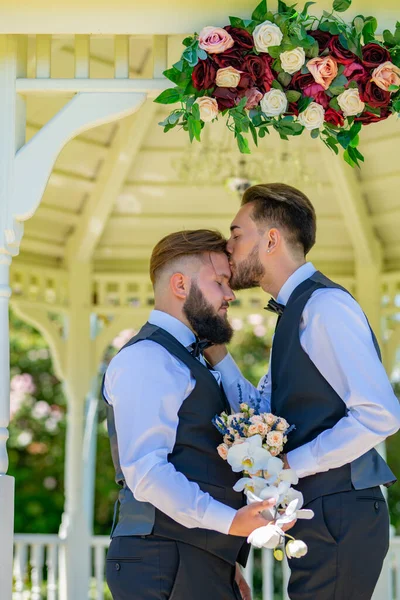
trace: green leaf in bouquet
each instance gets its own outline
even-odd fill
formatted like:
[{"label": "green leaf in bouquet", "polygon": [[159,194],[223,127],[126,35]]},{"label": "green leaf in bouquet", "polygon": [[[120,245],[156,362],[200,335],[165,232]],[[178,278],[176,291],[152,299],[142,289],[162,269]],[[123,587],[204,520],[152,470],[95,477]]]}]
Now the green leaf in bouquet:
[{"label": "green leaf in bouquet", "polygon": [[338,24],[334,22],[330,23],[328,30],[331,35],[338,35],[340,32]]},{"label": "green leaf in bouquet", "polygon": [[367,44],[375,40],[375,33],[378,26],[378,23],[375,17],[368,17],[366,18],[362,33],[364,42],[366,44]]},{"label": "green leaf in bouquet", "polygon": [[246,25],[242,18],[231,16],[229,17],[230,25],[233,27],[246,29]]},{"label": "green leaf in bouquet", "polygon": [[400,86],[396,85],[391,85],[388,87],[388,91],[391,92],[395,92],[399,90],[400,88]]},{"label": "green leaf in bouquet", "polygon": [[314,98],[313,97],[309,97],[305,96],[301,98],[298,103],[298,108],[299,112],[303,112],[314,100]]},{"label": "green leaf in bouquet", "polygon": [[329,148],[334,151],[334,152],[337,156],[339,152],[339,150],[337,146],[337,141],[334,137],[330,136],[328,136],[324,141]]},{"label": "green leaf in bouquet", "polygon": [[281,14],[285,14],[287,11],[288,13],[289,8],[286,3],[282,0],[278,0],[278,13]]},{"label": "green leaf in bouquet", "polygon": [[396,41],[394,35],[388,30],[384,30],[383,33],[383,38],[386,45],[390,46],[394,46],[396,45]]},{"label": "green leaf in bouquet", "polygon": [[292,79],[292,76],[289,74],[283,71],[278,74],[278,81],[285,87],[287,87],[290,83]]},{"label": "green leaf in bouquet", "polygon": [[255,127],[251,121],[249,124],[250,131],[254,142],[256,146],[258,146],[258,142],[257,131]]},{"label": "green leaf in bouquet", "polygon": [[299,92],[294,90],[290,90],[286,92],[286,96],[288,100],[289,103],[297,102],[301,97],[301,92]]},{"label": "green leaf in bouquet", "polygon": [[367,104],[365,106],[365,111],[366,111],[372,114],[379,116],[381,116],[381,112],[380,108],[376,108],[371,106]]},{"label": "green leaf in bouquet", "polygon": [[200,121],[200,109],[198,103],[194,102],[192,106],[192,114],[193,118],[197,121]]},{"label": "green leaf in bouquet", "polygon": [[299,123],[294,121],[293,118],[289,116],[282,119],[273,123],[274,128],[280,133],[286,136],[295,136],[301,134],[305,128]]},{"label": "green leaf in bouquet", "polygon": [[310,133],[312,139],[317,139],[320,135],[320,130],[318,129],[313,129]]},{"label": "green leaf in bouquet", "polygon": [[400,112],[400,97],[398,98],[396,98],[393,102],[393,108],[395,112]]},{"label": "green leaf in bouquet", "polygon": [[188,128],[190,140],[192,142],[194,138],[199,141],[202,141],[200,140],[201,128],[201,122],[193,118],[193,117],[189,115],[188,120]]},{"label": "green leaf in bouquet", "polygon": [[301,14],[302,17],[306,17],[308,13],[308,10],[311,5],[316,4],[316,2],[310,1],[308,3],[307,1],[301,13]]},{"label": "green leaf in bouquet", "polygon": [[329,90],[332,94],[336,96],[340,94],[345,90],[345,87],[348,83],[348,79],[343,75],[345,74],[341,74],[336,77],[332,82],[329,88]]},{"label": "green leaf in bouquet", "polygon": [[356,81],[350,81],[348,85],[348,88],[354,89],[358,89],[358,85]]},{"label": "green leaf in bouquet", "polygon": [[313,44],[309,47],[305,49],[305,53],[307,58],[310,59],[315,58],[319,56],[319,46],[317,41],[313,39]]},{"label": "green leaf in bouquet", "polygon": [[191,48],[187,48],[182,55],[183,59],[192,67],[196,66],[198,62],[197,51]]},{"label": "green leaf in bouquet", "polygon": [[191,36],[190,37],[186,37],[182,42],[183,45],[187,47],[191,46],[195,40],[195,38]]},{"label": "green leaf in bouquet", "polygon": [[340,33],[339,37],[339,41],[342,46],[346,49],[349,49],[349,46],[347,38],[343,33]]},{"label": "green leaf in bouquet", "polygon": [[282,50],[281,46],[270,46],[268,49],[268,54],[273,58],[279,58],[279,57],[283,50]]},{"label": "green leaf in bouquet", "polygon": [[280,82],[276,79],[271,83],[272,88],[281,90],[282,92],[283,90],[283,88]]},{"label": "green leaf in bouquet", "polygon": [[353,147],[357,147],[359,144],[359,135],[356,135],[350,142],[349,146]]},{"label": "green leaf in bouquet", "polygon": [[186,74],[181,71],[180,71],[174,67],[170,68],[165,71],[163,73],[164,76],[171,81],[176,84],[180,84],[187,77]]},{"label": "green leaf in bouquet", "polygon": [[199,60],[206,60],[208,56],[205,50],[201,48],[198,48],[197,52],[197,56]]},{"label": "green leaf in bouquet", "polygon": [[339,111],[341,110],[338,102],[337,97],[334,97],[330,100],[329,105],[330,107],[337,111]]},{"label": "green leaf in bouquet", "polygon": [[318,29],[324,32],[329,32],[330,26],[331,25],[329,21],[324,21],[320,23]]},{"label": "green leaf in bouquet", "polygon": [[266,0],[262,0],[252,13],[252,20],[258,21],[262,22],[262,21],[266,20],[266,16],[268,11],[267,5],[267,1]]},{"label": "green leaf in bouquet", "polygon": [[251,109],[249,112],[249,117],[255,127],[258,127],[262,125],[263,121],[261,113],[261,109]]},{"label": "green leaf in bouquet", "polygon": [[185,64],[183,60],[181,60],[173,64],[173,68],[181,72],[184,70],[184,66]]},{"label": "green leaf in bouquet", "polygon": [[395,32],[394,37],[396,44],[400,44],[400,27],[397,23]]},{"label": "green leaf in bouquet", "polygon": [[302,65],[304,66],[301,69],[301,74],[308,74],[310,72],[307,66],[306,65]]},{"label": "green leaf in bouquet", "polygon": [[357,15],[353,20],[353,25],[357,34],[357,35],[361,35],[363,31],[365,23],[364,17],[360,15]]},{"label": "green leaf in bouquet", "polygon": [[248,141],[241,133],[237,133],[236,138],[238,146],[240,152],[244,154],[251,154],[251,152],[249,146]]},{"label": "green leaf in bouquet", "polygon": [[341,146],[345,149],[347,149],[351,141],[351,135],[349,131],[344,130],[344,131],[339,132],[337,136],[337,139]]},{"label": "green leaf in bouquet", "polygon": [[352,0],[334,0],[333,5],[333,10],[337,12],[345,12],[351,5]]},{"label": "green leaf in bouquet", "polygon": [[154,100],[155,103],[166,104],[172,104],[179,101],[181,98],[182,94],[182,90],[179,88],[171,88],[165,90],[156,98]]}]

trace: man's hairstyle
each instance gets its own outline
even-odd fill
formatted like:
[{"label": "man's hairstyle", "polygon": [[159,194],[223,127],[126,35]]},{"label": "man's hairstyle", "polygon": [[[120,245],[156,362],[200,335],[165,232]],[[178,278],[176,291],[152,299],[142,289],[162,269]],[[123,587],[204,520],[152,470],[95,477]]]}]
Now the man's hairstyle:
[{"label": "man's hairstyle", "polygon": [[284,229],[288,243],[294,247],[301,248],[306,256],[315,243],[316,233],[316,216],[314,208],[307,196],[294,187],[280,183],[253,185],[245,191],[242,201],[242,206],[253,202],[252,219],[258,224],[268,223],[270,226]]},{"label": "man's hairstyle", "polygon": [[227,241],[220,232],[206,229],[200,229],[198,230],[180,231],[168,235],[159,241],[153,250],[150,261],[150,276],[153,286],[165,268],[171,266],[173,262],[184,257],[200,257],[205,253],[215,252],[218,253],[226,253],[226,245]]}]

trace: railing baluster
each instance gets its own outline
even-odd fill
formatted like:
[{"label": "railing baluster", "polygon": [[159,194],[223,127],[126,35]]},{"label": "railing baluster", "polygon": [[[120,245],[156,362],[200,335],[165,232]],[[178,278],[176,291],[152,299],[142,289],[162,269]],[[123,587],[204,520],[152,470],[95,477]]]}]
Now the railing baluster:
[{"label": "railing baluster", "polygon": [[95,545],[95,569],[96,591],[96,600],[104,600],[104,578],[105,580],[104,570],[105,560],[104,547],[100,545]]},{"label": "railing baluster", "polygon": [[116,35],[114,41],[115,45],[114,50],[115,56],[114,61],[114,75],[116,79],[125,79],[129,78],[129,36],[125,35]]},{"label": "railing baluster", "polygon": [[46,78],[46,79],[51,77],[51,43],[52,39],[51,35],[36,35],[36,78]]},{"label": "railing baluster", "polygon": [[249,554],[247,564],[244,570],[243,574],[251,590],[253,596],[254,580],[254,548],[252,547]]},{"label": "railing baluster", "polygon": [[75,78],[90,78],[90,35],[75,35]]},{"label": "railing baluster", "polygon": [[274,559],[271,550],[266,549],[262,549],[261,559],[262,569],[262,600],[274,600],[274,577],[273,573],[274,567]]},{"label": "railing baluster", "polygon": [[154,35],[153,38],[153,78],[161,78],[164,70],[168,69],[168,40],[167,36],[163,35]]},{"label": "railing baluster", "polygon": [[47,547],[47,558],[46,562],[47,570],[47,600],[57,600],[58,594],[58,586],[57,582],[58,568],[58,545],[48,544]]},{"label": "railing baluster", "polygon": [[31,600],[41,600],[42,596],[41,594],[41,590],[43,579],[44,553],[44,547],[42,543],[32,545],[31,554],[31,567],[32,565],[31,574],[32,587],[31,596]]},{"label": "railing baluster", "polygon": [[25,579],[27,571],[27,547],[25,543],[17,543],[16,545],[14,557],[14,567],[13,572],[15,580],[14,588],[16,593],[13,596],[14,600],[23,600],[24,596]]}]

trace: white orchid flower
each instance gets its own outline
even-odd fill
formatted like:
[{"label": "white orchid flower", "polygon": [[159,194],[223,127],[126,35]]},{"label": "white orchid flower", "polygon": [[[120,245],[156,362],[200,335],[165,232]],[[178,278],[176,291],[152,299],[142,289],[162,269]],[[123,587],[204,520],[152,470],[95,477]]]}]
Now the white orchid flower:
[{"label": "white orchid flower", "polygon": [[281,528],[274,524],[271,523],[267,525],[256,529],[251,533],[247,539],[249,543],[258,548],[266,548],[273,549],[279,545],[281,538],[285,535]]},{"label": "white orchid flower", "polygon": [[257,434],[252,436],[242,443],[232,445],[228,452],[227,461],[234,472],[246,471],[251,474],[254,474],[261,470],[267,469],[268,462],[272,458],[270,453],[266,449],[262,448],[262,437]]},{"label": "white orchid flower", "polygon": [[252,477],[244,477],[238,480],[233,487],[234,491],[241,492],[243,491],[247,495],[248,492],[253,492],[257,497],[266,484],[265,479],[260,477],[254,476]]},{"label": "white orchid flower", "polygon": [[299,481],[299,479],[296,473],[293,469],[285,469],[281,472],[279,477],[281,481],[287,481],[292,485],[297,485]]},{"label": "white orchid flower", "polygon": [[[249,491],[246,493],[247,499],[247,504],[251,504],[255,502],[259,502],[264,500],[273,498],[277,501],[278,497],[276,488],[273,486],[265,486],[263,490],[260,493],[260,495],[257,495]],[[264,518],[268,521],[274,521],[276,517],[276,511],[275,507],[271,507],[271,509],[264,509],[261,513]]]},{"label": "white orchid flower", "polygon": [[286,553],[289,559],[294,558],[300,558],[308,553],[308,548],[306,544],[301,540],[290,540],[286,546]]}]

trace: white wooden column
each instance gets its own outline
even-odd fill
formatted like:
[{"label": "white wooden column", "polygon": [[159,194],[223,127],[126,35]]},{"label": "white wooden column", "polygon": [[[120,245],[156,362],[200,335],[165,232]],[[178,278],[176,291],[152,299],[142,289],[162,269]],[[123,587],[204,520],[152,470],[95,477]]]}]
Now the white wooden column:
[{"label": "white wooden column", "polygon": [[69,269],[70,312],[66,345],[65,380],[64,385],[68,403],[65,476],[65,507],[59,534],[67,543],[62,550],[60,570],[61,585],[60,590],[60,600],[87,600],[90,574],[90,546],[91,524],[88,523],[87,514],[82,503],[83,489],[85,485],[83,456],[84,440],[84,417],[85,399],[90,388],[93,373],[92,346],[90,331],[91,283],[91,268],[88,262],[71,262]]}]

